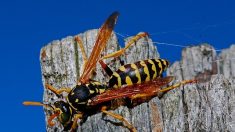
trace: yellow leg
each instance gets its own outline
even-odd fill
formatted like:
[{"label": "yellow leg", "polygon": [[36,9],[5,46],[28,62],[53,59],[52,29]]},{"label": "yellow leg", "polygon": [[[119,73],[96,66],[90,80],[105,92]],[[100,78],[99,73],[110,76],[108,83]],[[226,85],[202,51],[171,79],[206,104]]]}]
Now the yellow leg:
[{"label": "yellow leg", "polygon": [[138,98],[142,98],[149,97],[153,96],[159,93],[163,93],[171,90],[181,86],[182,85],[184,85],[190,83],[194,83],[198,81],[195,80],[185,80],[176,84],[162,89],[158,91],[154,90],[156,91],[152,91],[147,93],[137,94],[132,96],[131,99],[133,100]]},{"label": "yellow leg", "polygon": [[76,130],[77,126],[77,123],[78,119],[81,119],[83,115],[84,114],[78,113],[80,114],[75,114],[74,117],[73,123],[71,128],[73,129],[71,130]]},{"label": "yellow leg", "polygon": [[159,92],[166,92],[170,90],[174,89],[181,86],[182,85],[184,85],[190,83],[195,83],[198,81],[194,80],[185,80],[183,81],[178,83],[174,85],[161,89]]},{"label": "yellow leg", "polygon": [[[82,41],[80,37],[78,35],[77,37],[76,35],[75,40],[79,46],[81,50],[82,56],[84,62],[82,68],[84,69],[82,70],[83,72],[86,65],[88,60],[87,58],[87,55],[86,55],[84,46]],[[79,82],[79,81],[78,80],[78,82]]]},{"label": "yellow leg", "polygon": [[121,121],[124,123],[125,123],[126,127],[132,132],[137,132],[136,128],[129,123],[125,118],[118,114],[113,113],[106,110],[107,108],[106,107],[102,107],[101,112],[102,112],[110,116],[112,116],[112,117]]},{"label": "yellow leg", "polygon": [[58,94],[58,95],[62,93],[63,92],[67,92],[68,93],[72,90],[69,88],[64,88],[56,89],[52,86],[48,84],[45,84],[45,87],[56,94]]},{"label": "yellow leg", "polygon": [[153,95],[145,94],[137,94],[133,96],[132,95],[131,100],[133,100],[138,98],[142,98],[151,96]]},{"label": "yellow leg", "polygon": [[87,61],[87,56],[86,55],[84,46],[82,41],[80,37],[78,35],[77,37],[76,35],[75,40],[79,46],[81,50],[83,59],[86,64]]},{"label": "yellow leg", "polygon": [[140,33],[138,34],[129,41],[127,45],[123,48],[113,53],[107,55],[102,58],[101,59],[101,60],[114,57],[117,57],[123,54],[124,54],[125,50],[127,49],[133,44],[141,38],[148,36],[148,34],[146,33]]}]

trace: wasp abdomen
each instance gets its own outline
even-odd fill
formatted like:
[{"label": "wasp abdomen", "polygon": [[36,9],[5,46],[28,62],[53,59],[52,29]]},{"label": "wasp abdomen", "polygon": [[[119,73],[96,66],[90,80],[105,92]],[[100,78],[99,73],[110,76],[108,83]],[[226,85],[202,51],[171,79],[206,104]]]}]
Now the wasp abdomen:
[{"label": "wasp abdomen", "polygon": [[156,78],[157,77],[161,76],[162,72],[169,66],[169,62],[167,60],[161,59],[150,59],[146,60],[138,61],[137,62],[129,64],[124,65],[118,68],[119,69],[115,72],[113,74],[110,78],[109,83],[109,87],[113,87],[115,88],[120,87],[124,85],[128,85],[139,84],[143,82],[149,81]]}]

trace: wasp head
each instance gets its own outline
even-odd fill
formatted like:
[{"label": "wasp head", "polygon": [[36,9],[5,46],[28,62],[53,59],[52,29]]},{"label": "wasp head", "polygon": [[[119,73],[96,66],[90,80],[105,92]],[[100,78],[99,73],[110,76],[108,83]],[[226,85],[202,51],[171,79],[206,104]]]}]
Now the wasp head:
[{"label": "wasp head", "polygon": [[72,124],[73,113],[72,109],[69,105],[69,104],[63,101],[56,101],[54,104],[54,105],[38,102],[28,101],[23,102],[24,105],[29,106],[42,106],[51,111],[53,113],[49,116],[48,120],[48,124],[49,126],[53,126],[56,124],[53,121],[53,119],[58,118],[58,120],[63,126],[65,131],[66,130],[70,129],[70,128]]},{"label": "wasp head", "polygon": [[56,101],[54,104],[54,106],[52,106],[53,110],[53,114],[48,118],[48,123],[50,126],[54,126],[54,122],[52,122],[53,119],[57,117],[57,118],[59,121],[64,127],[65,128],[71,125],[72,121],[73,113],[72,109],[69,105],[69,104],[63,101]]}]

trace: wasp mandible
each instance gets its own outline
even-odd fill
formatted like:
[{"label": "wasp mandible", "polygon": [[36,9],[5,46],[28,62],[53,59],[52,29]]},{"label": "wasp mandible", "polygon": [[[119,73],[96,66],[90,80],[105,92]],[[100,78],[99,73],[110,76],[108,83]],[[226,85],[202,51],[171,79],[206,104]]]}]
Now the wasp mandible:
[{"label": "wasp mandible", "polygon": [[[52,111],[53,114],[48,118],[48,125],[53,126],[54,124],[53,119],[57,117],[59,121],[63,126],[65,130],[76,130],[78,119],[82,120],[86,117],[96,113],[100,112],[122,121],[127,128],[131,131],[136,132],[136,128],[124,118],[120,115],[107,111],[116,108],[121,105],[130,105],[134,106],[147,101],[161,93],[163,93],[185,84],[195,82],[195,80],[187,80],[165,88],[162,88],[175,78],[171,76],[162,78],[162,73],[169,67],[169,62],[164,59],[152,59],[142,60],[129,64],[122,65],[114,73],[103,60],[108,58],[117,57],[124,54],[126,49],[128,49],[134,42],[139,40],[140,38],[148,36],[147,32],[138,34],[123,48],[113,53],[107,55],[101,58],[101,54],[105,47],[111,35],[119,14],[118,12],[112,13],[101,27],[99,31],[92,51],[89,58],[87,58],[82,41],[78,36],[73,39],[78,43],[81,50],[84,62],[83,67],[83,71],[75,87],[71,88],[63,88],[57,89],[49,84],[45,84],[45,87],[57,95],[60,95],[64,92],[68,93],[66,97],[66,101],[57,101],[53,104],[49,104],[38,102],[27,101],[22,104],[27,105],[43,106]],[[109,77],[109,81],[105,83],[102,83],[91,79],[95,68],[98,62]],[[115,101],[113,100],[124,99],[118,103],[112,103]]]}]

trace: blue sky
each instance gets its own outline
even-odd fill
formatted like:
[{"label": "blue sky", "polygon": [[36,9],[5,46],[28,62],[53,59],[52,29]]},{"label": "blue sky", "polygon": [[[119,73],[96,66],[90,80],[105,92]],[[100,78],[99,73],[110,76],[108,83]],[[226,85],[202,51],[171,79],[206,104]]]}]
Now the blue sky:
[{"label": "blue sky", "polygon": [[[126,1],[118,0],[69,0],[65,1],[59,0],[42,0],[38,1],[26,0],[13,0],[3,1],[0,1],[0,38],[1,50],[0,54],[1,60],[0,76],[1,86],[1,107],[0,111],[1,115],[1,131],[22,131],[31,132],[29,131],[40,132],[45,131],[45,126],[43,109],[39,107],[25,107],[21,105],[24,100],[30,100],[41,101],[43,90],[41,79],[39,59],[39,54],[40,48],[49,42],[56,39],[60,39],[69,35],[74,35],[89,29],[98,28],[108,16],[114,11],[120,11],[120,16],[115,31],[122,34],[133,35],[141,31],[145,31],[150,33],[153,40],[159,42],[170,43],[182,45],[197,45],[203,42],[208,42],[218,49],[227,48],[231,44],[235,42],[235,9],[234,7],[235,3],[231,0],[215,0],[211,1],[203,0],[180,0],[182,1],[168,0],[163,1],[157,0],[130,0]],[[162,57],[172,61],[180,59],[182,48],[163,45],[159,45],[158,49]]]}]

